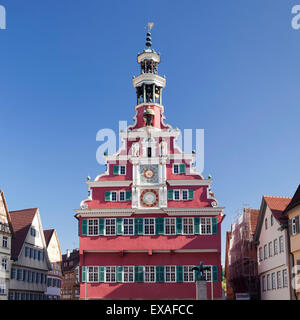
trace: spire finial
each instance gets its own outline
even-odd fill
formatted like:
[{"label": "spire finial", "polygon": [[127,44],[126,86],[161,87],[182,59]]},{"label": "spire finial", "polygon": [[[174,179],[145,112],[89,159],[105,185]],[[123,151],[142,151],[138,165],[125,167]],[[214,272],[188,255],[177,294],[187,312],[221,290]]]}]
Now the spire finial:
[{"label": "spire finial", "polygon": [[154,25],[154,22],[150,22],[147,24],[148,30],[146,40],[146,45],[148,48],[152,46],[152,43],[151,32],[150,32]]}]

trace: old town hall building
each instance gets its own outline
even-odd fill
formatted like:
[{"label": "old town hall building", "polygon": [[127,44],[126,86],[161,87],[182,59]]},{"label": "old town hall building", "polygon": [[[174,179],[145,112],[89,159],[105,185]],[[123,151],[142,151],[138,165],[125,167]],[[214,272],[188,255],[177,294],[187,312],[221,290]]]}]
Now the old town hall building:
[{"label": "old town hall building", "polygon": [[81,208],[77,210],[75,215],[79,223],[80,251],[80,299],[194,299],[196,295],[195,281],[196,273],[191,269],[201,263],[211,268],[205,271],[208,299],[222,299],[221,277],[221,223],[224,217],[223,211],[210,189],[212,179],[205,179],[193,166],[195,154],[184,154],[175,142],[180,130],[173,128],[164,122],[164,107],[162,103],[162,93],[167,81],[157,73],[161,57],[151,47],[151,34],[149,29],[147,36],[146,49],[136,57],[140,67],[140,75],[133,78],[133,84],[137,94],[137,102],[135,108],[135,123],[120,133],[124,143],[116,154],[105,156],[107,163],[106,172],[97,176],[94,181],[88,180],[89,197],[81,202]]}]

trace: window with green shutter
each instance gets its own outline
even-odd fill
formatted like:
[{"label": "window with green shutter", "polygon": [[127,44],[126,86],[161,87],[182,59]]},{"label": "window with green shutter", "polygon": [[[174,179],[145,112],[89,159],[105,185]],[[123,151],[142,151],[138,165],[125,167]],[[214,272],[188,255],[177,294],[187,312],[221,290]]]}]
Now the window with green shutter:
[{"label": "window with green shutter", "polygon": [[99,282],[104,282],[105,278],[105,266],[99,266]]},{"label": "window with green shutter", "polygon": [[82,266],[82,282],[86,282],[86,266]]},{"label": "window with green shutter", "polygon": [[116,281],[119,282],[123,282],[123,266],[117,266],[116,269]]},{"label": "window with green shutter", "polygon": [[165,267],[163,266],[156,266],[156,282],[165,282]]},{"label": "window with green shutter", "polygon": [[104,218],[100,218],[99,220],[99,224],[98,233],[100,235],[104,235],[104,234],[105,219]]},{"label": "window with green shutter", "polygon": [[88,220],[86,219],[82,219],[82,234],[83,236],[87,235],[87,226]]},{"label": "window with green shutter", "polygon": [[113,165],[113,173],[114,175],[118,175],[119,173],[119,165]]},{"label": "window with green shutter", "polygon": [[217,234],[218,232],[217,218],[216,217],[212,217],[212,234]]},{"label": "window with green shutter", "polygon": [[105,201],[110,201],[111,199],[111,195],[110,197],[111,193],[110,191],[105,191]]},{"label": "window with green shutter", "polygon": [[168,190],[168,200],[173,200],[173,190]]},{"label": "window with green shutter", "polygon": [[136,266],[134,267],[135,273],[135,282],[144,282],[144,267],[142,266]]},{"label": "window with green shutter", "polygon": [[194,217],[194,234],[200,234],[200,217]]},{"label": "window with green shutter", "polygon": [[176,276],[177,282],[183,282],[183,266],[177,265],[176,268]]},{"label": "window with green shutter", "polygon": [[126,193],[126,201],[130,201],[131,199],[131,192],[132,194],[131,190],[127,190]]},{"label": "window with green shutter", "polygon": [[213,281],[216,282],[218,281],[218,266],[216,265],[214,265],[212,266],[213,270]]},{"label": "window with green shutter", "polygon": [[176,217],[176,234],[182,234],[182,217]]},{"label": "window with green shutter", "polygon": [[122,235],[123,233],[123,219],[121,218],[117,218],[116,221],[117,231],[117,235]]},{"label": "window with green shutter", "polygon": [[184,164],[180,164],[180,172],[181,174],[186,172],[186,165]]},{"label": "window with green shutter", "polygon": [[190,189],[189,188],[188,195],[188,199],[190,200],[194,200],[194,190]]},{"label": "window with green shutter", "polygon": [[155,225],[155,230],[157,235],[163,235],[164,233],[164,218],[162,217],[158,217],[160,218],[156,218],[155,221],[156,227]]},{"label": "window with green shutter", "polygon": [[135,230],[135,235],[143,235],[143,218],[135,218],[134,228]]}]

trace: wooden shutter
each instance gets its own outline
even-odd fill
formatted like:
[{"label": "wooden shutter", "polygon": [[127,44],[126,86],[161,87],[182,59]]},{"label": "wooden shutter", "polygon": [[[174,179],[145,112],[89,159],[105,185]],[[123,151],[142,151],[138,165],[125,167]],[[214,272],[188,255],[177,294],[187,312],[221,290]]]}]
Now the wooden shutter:
[{"label": "wooden shutter", "polygon": [[217,234],[218,232],[217,218],[216,217],[212,217],[212,234]]},{"label": "wooden shutter", "polygon": [[88,220],[86,219],[82,219],[82,235],[85,236],[87,235],[87,226]]},{"label": "wooden shutter", "polygon": [[155,229],[157,230],[155,230],[157,235],[163,235],[164,233],[164,218],[162,217],[158,217],[160,218],[155,218],[155,225],[156,223]]},{"label": "wooden shutter", "polygon": [[144,282],[144,267],[142,266],[136,266],[134,267],[135,273],[135,282]]},{"label": "wooden shutter", "polygon": [[116,269],[116,281],[119,282],[123,282],[123,266],[117,266]]},{"label": "wooden shutter", "polygon": [[173,190],[168,190],[168,200],[173,200]]},{"label": "wooden shutter", "polygon": [[143,235],[143,218],[135,218],[134,229],[135,227],[135,235]]},{"label": "wooden shutter", "polygon": [[105,201],[110,201],[111,197],[110,198],[111,192],[109,191],[105,191]]},{"label": "wooden shutter", "polygon": [[113,165],[113,174],[115,175],[119,175],[119,165]]},{"label": "wooden shutter", "polygon": [[176,217],[176,234],[182,234],[182,217]]},{"label": "wooden shutter", "polygon": [[190,189],[188,191],[188,200],[194,200],[194,190]]},{"label": "wooden shutter", "polygon": [[101,218],[97,221],[99,222],[98,229],[98,235],[104,235],[104,231],[105,219],[103,218]]},{"label": "wooden shutter", "polygon": [[126,190],[126,201],[130,201],[131,199],[131,190]]},{"label": "wooden shutter", "polygon": [[165,267],[163,266],[156,266],[156,282],[165,282]]},{"label": "wooden shutter", "polygon": [[82,282],[86,282],[86,266],[82,266]]},{"label": "wooden shutter", "polygon": [[183,282],[183,266],[177,265],[176,268],[176,276],[177,282]]},{"label": "wooden shutter", "polygon": [[217,282],[218,280],[218,267],[217,265],[213,265],[212,268],[212,274],[213,278],[212,278],[214,282]]},{"label": "wooden shutter", "polygon": [[179,170],[180,174],[187,172],[186,171],[186,165],[184,164],[180,164],[179,168],[180,166],[180,172]]},{"label": "wooden shutter", "polygon": [[99,274],[99,282],[104,282],[105,278],[104,280],[105,276],[105,267],[103,266],[99,266],[98,272]]},{"label": "wooden shutter", "polygon": [[194,217],[194,234],[200,234],[200,217]]},{"label": "wooden shutter", "polygon": [[117,218],[116,221],[116,225],[117,235],[122,235],[123,233],[122,227],[123,223],[123,219],[121,218]]}]

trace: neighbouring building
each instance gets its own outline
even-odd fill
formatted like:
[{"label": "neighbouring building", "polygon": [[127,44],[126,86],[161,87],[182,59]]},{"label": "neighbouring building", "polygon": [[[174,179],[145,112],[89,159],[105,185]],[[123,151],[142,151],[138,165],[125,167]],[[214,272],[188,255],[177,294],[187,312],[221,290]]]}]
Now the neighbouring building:
[{"label": "neighbouring building", "polygon": [[47,288],[46,295],[48,300],[60,300],[61,294],[62,270],[62,258],[61,251],[58,238],[57,233],[55,229],[48,230],[44,230],[44,235],[46,243],[49,260],[51,264],[51,269],[48,273],[47,280]]},{"label": "neighbouring building", "polygon": [[225,273],[226,277],[226,284],[228,289],[227,299],[235,299],[237,295],[243,294],[254,300],[259,299],[259,280],[257,270],[257,258],[256,247],[254,241],[254,236],[256,229],[259,214],[259,210],[248,208],[244,208],[241,214],[235,223],[231,225],[231,232],[227,232],[226,261],[225,265],[226,269]]},{"label": "neighbouring building", "polygon": [[73,251],[67,250],[67,253],[62,255],[62,263],[63,277],[61,291],[61,300],[78,300],[80,297],[80,280],[79,276],[80,268],[80,263],[79,250],[75,248]]},{"label": "neighbouring building", "polygon": [[27,209],[9,212],[11,219],[14,235],[12,243],[11,257],[13,261],[11,268],[10,278],[9,293],[8,300],[45,300],[46,296],[45,293],[47,289],[47,276],[48,272],[51,268],[50,262],[48,258],[46,243],[42,226],[40,214],[38,208],[30,208],[32,209]]},{"label": "neighbouring building", "polygon": [[13,232],[9,213],[7,207],[3,191],[0,190],[0,264],[0,300],[8,300],[8,293],[9,283],[11,264],[11,241],[13,234]]},{"label": "neighbouring building", "polygon": [[135,123],[119,133],[124,143],[116,154],[106,155],[106,172],[87,182],[89,189],[89,197],[81,202],[81,208],[75,211],[79,224],[81,277],[80,288],[80,299],[195,299],[196,295],[195,281],[197,276],[192,269],[202,263],[210,268],[205,272],[208,299],[222,299],[221,240],[221,224],[225,215],[211,191],[212,180],[197,172],[194,166],[195,154],[183,153],[175,142],[181,132],[164,123],[164,107],[162,103],[162,93],[167,80],[158,74],[158,68],[161,58],[151,47],[151,33],[147,32],[146,48],[137,57],[137,61],[140,66],[140,75],[133,78],[133,85],[136,90],[137,98],[135,109]]},{"label": "neighbouring building", "polygon": [[288,216],[289,222],[290,247],[290,250],[293,257],[293,264],[294,268],[292,273],[294,277],[292,280],[293,291],[294,289],[296,294],[297,300],[300,300],[300,184],[287,208],[285,209],[284,214]]},{"label": "neighbouring building", "polygon": [[289,251],[288,218],[283,212],[292,199],[288,197],[263,196],[260,208],[259,216],[255,236],[255,240],[257,247],[258,273],[260,282],[260,294],[261,300],[290,300],[294,299],[294,294],[291,285],[292,257]]}]

